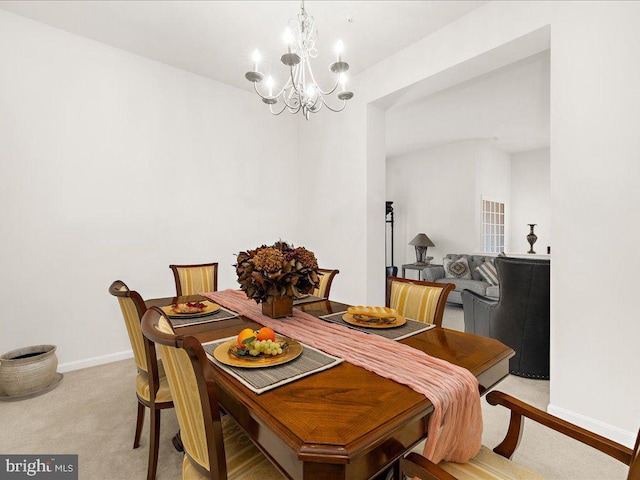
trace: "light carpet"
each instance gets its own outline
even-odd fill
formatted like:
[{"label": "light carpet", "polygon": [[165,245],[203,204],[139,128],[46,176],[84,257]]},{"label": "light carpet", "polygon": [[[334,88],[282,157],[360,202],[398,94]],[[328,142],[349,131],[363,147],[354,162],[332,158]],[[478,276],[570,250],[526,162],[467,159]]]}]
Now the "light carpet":
[{"label": "light carpet", "polygon": [[[132,359],[67,373],[57,388],[43,396],[16,402],[0,402],[0,454],[79,454],[79,478],[83,480],[115,480],[146,479],[149,438],[147,411],[140,447],[132,450],[137,402],[135,396],[135,364]],[[626,478],[627,467],[605,455],[531,422],[527,422],[521,445],[514,456],[515,460],[552,480],[609,480]],[[182,455],[173,449],[171,439],[179,429],[174,410],[164,410],[162,416],[157,480],[176,480],[181,478]],[[544,410],[549,403],[549,382],[510,376],[496,387]],[[483,443],[492,448],[500,442],[508,425],[508,411],[501,407],[492,407],[483,400],[484,429]],[[447,306],[442,327],[463,330],[462,308]]]}]

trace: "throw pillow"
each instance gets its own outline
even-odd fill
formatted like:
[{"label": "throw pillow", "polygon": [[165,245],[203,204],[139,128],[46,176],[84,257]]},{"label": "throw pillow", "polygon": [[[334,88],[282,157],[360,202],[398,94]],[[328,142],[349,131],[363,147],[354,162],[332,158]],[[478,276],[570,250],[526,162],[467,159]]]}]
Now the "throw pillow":
[{"label": "throw pillow", "polygon": [[476,268],[477,271],[485,281],[491,285],[498,285],[498,281],[497,270],[494,264],[487,261],[481,265]]},{"label": "throw pillow", "polygon": [[470,268],[466,257],[461,257],[460,259],[454,260],[450,258],[444,258],[443,262],[444,266],[445,274],[445,278],[451,278],[470,279],[472,278]]}]

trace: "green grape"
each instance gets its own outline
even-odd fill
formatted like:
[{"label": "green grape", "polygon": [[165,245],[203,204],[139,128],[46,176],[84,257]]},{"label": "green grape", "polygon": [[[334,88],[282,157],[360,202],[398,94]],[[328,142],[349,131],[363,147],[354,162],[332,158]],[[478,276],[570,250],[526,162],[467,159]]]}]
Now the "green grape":
[{"label": "green grape", "polygon": [[258,350],[254,349],[251,349],[250,352],[249,352],[251,356],[257,356],[259,354]]}]

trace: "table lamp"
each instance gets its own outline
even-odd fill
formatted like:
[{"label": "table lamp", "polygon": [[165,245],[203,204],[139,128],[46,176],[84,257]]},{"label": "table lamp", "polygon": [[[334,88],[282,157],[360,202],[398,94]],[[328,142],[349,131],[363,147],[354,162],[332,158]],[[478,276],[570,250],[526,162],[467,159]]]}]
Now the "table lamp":
[{"label": "table lamp", "polygon": [[416,264],[421,265],[427,265],[433,257],[426,257],[427,249],[436,245],[431,241],[427,235],[423,233],[418,233],[409,243],[409,245],[414,245],[416,253]]}]

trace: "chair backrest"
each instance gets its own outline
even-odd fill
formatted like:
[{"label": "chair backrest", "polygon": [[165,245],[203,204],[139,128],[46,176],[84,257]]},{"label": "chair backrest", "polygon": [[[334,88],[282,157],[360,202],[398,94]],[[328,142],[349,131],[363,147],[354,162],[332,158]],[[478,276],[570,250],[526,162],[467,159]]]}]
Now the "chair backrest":
[{"label": "chair backrest", "polygon": [[108,292],[117,298],[124,318],[127,331],[133,351],[136,364],[139,370],[149,373],[147,353],[145,349],[145,343],[141,328],[141,319],[146,310],[145,304],[141,296],[135,291],[130,290],[124,282],[117,280],[112,283]]},{"label": "chair backrest", "polygon": [[319,287],[314,290],[313,295],[317,297],[324,298],[328,298],[330,293],[331,286],[334,278],[339,272],[339,270],[323,269],[318,269],[319,273],[320,281]]},{"label": "chair backrest", "polygon": [[191,465],[208,478],[226,479],[227,475],[222,427],[213,372],[202,346],[195,337],[175,335],[168,319],[162,310],[153,306],[145,314],[142,321],[142,329],[145,337],[156,344],[161,352],[164,367],[180,428],[182,442],[187,456]]},{"label": "chair backrest", "polygon": [[441,328],[446,301],[449,294],[455,287],[453,284],[445,283],[437,283],[413,280],[396,277],[388,277],[387,282],[387,286],[386,305],[397,310],[405,317],[426,323],[433,324]]},{"label": "chair backrest", "polygon": [[173,272],[176,286],[176,296],[189,295],[195,295],[204,292],[210,292],[217,291],[218,263],[209,263],[205,264],[183,265],[171,265],[169,266]]}]

